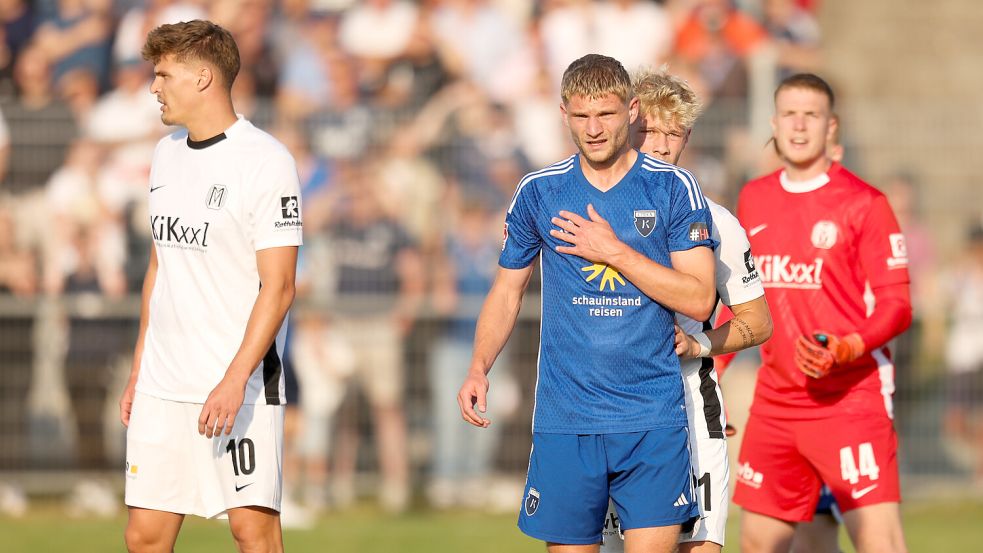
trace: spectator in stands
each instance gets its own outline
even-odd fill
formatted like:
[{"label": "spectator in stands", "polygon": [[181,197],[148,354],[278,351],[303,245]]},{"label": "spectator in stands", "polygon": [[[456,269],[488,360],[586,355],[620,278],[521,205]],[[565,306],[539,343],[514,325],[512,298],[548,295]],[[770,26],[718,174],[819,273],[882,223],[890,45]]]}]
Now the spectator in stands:
[{"label": "spectator in stands", "polygon": [[748,56],[767,43],[768,37],[766,30],[751,17],[735,8],[732,0],[699,0],[676,33],[675,54],[679,61],[693,66],[713,97],[745,97],[747,93],[747,77],[744,63]]},{"label": "spectator in stands", "polygon": [[8,96],[13,94],[13,68],[21,51],[26,48],[33,37],[38,24],[38,20],[33,3],[26,0],[1,0],[0,5],[0,47],[0,96]]},{"label": "spectator in stands", "polygon": [[19,245],[13,217],[7,204],[0,204],[0,294],[10,294],[22,297],[29,297],[34,295],[38,288],[38,279],[36,267],[36,260],[31,250],[25,249]]},{"label": "spectator in stands", "polygon": [[821,34],[818,22],[813,14],[803,8],[794,0],[765,0],[764,5],[764,26],[772,38],[778,50],[778,71],[777,76],[779,80],[796,73],[819,70],[822,61],[820,47]]},{"label": "spectator in stands", "polygon": [[111,15],[112,2],[105,0],[58,0],[55,12],[43,20],[35,35],[35,42],[53,64],[53,80],[57,83],[64,76],[74,70],[83,69],[92,74],[101,89],[109,85],[109,72],[110,50],[114,31]]},{"label": "spectator in stands", "polygon": [[473,82],[494,100],[502,102],[508,101],[511,92],[527,89],[527,85],[536,74],[536,69],[532,64],[527,38],[513,20],[491,0],[442,0],[431,13],[430,20],[443,64],[451,74]]},{"label": "spectator in stands", "polygon": [[952,270],[952,277],[948,287],[952,318],[945,353],[948,375],[947,389],[948,405],[945,415],[944,428],[955,452],[966,453],[960,456],[969,467],[975,487],[983,486],[983,340],[979,339],[980,328],[983,323],[983,219],[970,226],[959,265]]},{"label": "spectator in stands", "polygon": [[207,14],[198,2],[191,0],[146,0],[142,2],[130,2],[131,6],[122,17],[116,30],[112,56],[114,62],[118,64],[134,58],[139,59],[141,49],[145,41],[148,32],[160,25],[207,18]]},{"label": "spectator in stands", "polygon": [[[498,404],[494,405],[497,424],[487,430],[461,424],[460,413],[455,397],[457,382],[464,380],[469,365],[477,318],[483,296],[491,287],[501,249],[501,215],[488,207],[484,202],[465,199],[455,214],[445,218],[442,248],[433,278],[433,305],[437,314],[446,320],[430,351],[429,370],[430,395],[432,404],[435,442],[431,479],[426,492],[431,505],[440,508],[462,506],[479,507],[487,500],[498,438],[504,422],[503,411]],[[510,379],[510,357],[507,353],[498,357],[491,382],[499,397],[508,397],[499,386]]]},{"label": "spectator in stands", "polygon": [[363,88],[374,90],[380,89],[391,66],[406,53],[416,32],[419,18],[419,7],[411,0],[368,0],[356,4],[342,14],[339,27],[339,41],[341,48],[354,58],[359,71],[359,81]]},{"label": "spectator in stands", "polygon": [[[373,419],[381,476],[379,499],[383,507],[390,511],[401,511],[407,507],[409,499],[409,464],[403,394],[405,378],[404,341],[414,322],[422,298],[424,268],[419,252],[400,223],[387,217],[378,198],[379,188],[360,163],[353,163],[351,173],[339,179],[341,198],[329,229],[330,249],[337,272],[336,294],[339,300],[331,312],[332,326],[354,355],[352,374],[367,397]],[[343,487],[353,485],[354,457],[349,456],[338,464],[339,487],[335,490],[343,504],[354,492]],[[355,454],[354,447],[347,454]]]}]

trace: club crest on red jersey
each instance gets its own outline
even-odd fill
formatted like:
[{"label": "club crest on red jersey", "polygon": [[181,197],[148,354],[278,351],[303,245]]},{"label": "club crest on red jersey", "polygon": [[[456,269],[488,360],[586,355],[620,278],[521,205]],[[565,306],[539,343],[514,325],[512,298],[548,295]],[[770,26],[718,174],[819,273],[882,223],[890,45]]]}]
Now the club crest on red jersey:
[{"label": "club crest on red jersey", "polygon": [[818,221],[813,227],[811,235],[811,241],[814,247],[821,249],[830,249],[836,244],[838,236],[838,229],[835,223],[823,220],[825,221]]}]

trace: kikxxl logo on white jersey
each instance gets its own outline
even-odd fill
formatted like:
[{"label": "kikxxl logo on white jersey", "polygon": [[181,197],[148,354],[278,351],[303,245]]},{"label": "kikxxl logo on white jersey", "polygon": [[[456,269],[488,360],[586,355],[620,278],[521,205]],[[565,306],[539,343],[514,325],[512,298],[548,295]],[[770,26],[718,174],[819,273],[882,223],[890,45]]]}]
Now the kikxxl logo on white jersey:
[{"label": "kikxxl logo on white jersey", "polygon": [[790,255],[766,255],[754,255],[756,266],[761,276],[762,282],[765,287],[793,288],[802,289],[818,289],[822,287],[822,279],[823,259],[817,258],[809,262],[793,261]]}]

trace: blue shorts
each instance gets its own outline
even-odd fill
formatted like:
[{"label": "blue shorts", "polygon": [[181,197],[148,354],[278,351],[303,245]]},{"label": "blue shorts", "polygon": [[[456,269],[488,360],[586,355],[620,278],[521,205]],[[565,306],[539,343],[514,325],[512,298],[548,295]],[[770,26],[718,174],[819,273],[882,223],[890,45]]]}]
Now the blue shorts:
[{"label": "blue shorts", "polygon": [[693,488],[687,427],[629,433],[576,435],[534,433],[532,449],[518,525],[525,534],[544,541],[571,545],[600,543],[609,496],[616,506],[622,530],[687,524],[700,516]]},{"label": "blue shorts", "polygon": [[839,522],[841,522],[841,516],[839,512],[838,505],[829,487],[824,484],[821,489],[820,494],[815,513],[819,515],[829,515],[834,517]]}]

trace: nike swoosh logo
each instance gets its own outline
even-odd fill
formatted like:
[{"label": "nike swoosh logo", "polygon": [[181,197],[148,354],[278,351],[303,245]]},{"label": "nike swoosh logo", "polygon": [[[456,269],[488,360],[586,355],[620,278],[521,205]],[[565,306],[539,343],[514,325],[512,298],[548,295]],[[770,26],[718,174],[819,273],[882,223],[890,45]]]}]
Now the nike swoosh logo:
[{"label": "nike swoosh logo", "polygon": [[872,491],[878,487],[878,483],[873,485],[869,486],[860,490],[851,490],[851,497],[855,500],[859,499]]},{"label": "nike swoosh logo", "polygon": [[235,491],[238,492],[247,487],[253,484],[251,483],[249,483],[242,486],[235,485]]},{"label": "nike swoosh logo", "polygon": [[748,232],[749,237],[752,237],[759,233],[767,228],[768,224],[761,224],[750,229]]},{"label": "nike swoosh logo", "polygon": [[160,185],[162,186],[152,187],[151,186],[150,191],[151,193],[167,185]]}]

